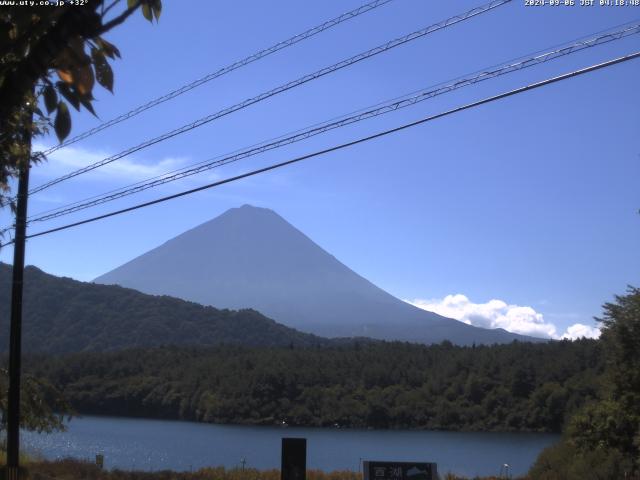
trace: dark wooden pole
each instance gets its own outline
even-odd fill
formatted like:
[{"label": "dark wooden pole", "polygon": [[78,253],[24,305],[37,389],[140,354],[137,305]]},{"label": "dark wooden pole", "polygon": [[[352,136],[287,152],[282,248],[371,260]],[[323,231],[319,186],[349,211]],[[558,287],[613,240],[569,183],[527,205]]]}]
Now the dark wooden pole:
[{"label": "dark wooden pole", "polygon": [[7,480],[17,480],[19,476],[19,463],[20,403],[21,365],[21,340],[22,318],[23,283],[26,235],[26,227],[30,158],[30,139],[29,142],[29,152],[20,169],[17,199],[14,245],[14,251],[11,306],[9,361],[9,380],[7,422]]}]

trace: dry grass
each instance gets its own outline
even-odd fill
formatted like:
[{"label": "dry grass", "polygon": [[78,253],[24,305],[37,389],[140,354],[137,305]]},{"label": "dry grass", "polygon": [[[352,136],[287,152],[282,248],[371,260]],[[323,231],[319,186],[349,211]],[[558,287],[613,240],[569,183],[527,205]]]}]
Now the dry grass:
[{"label": "dry grass", "polygon": [[[25,464],[25,478],[29,480],[175,480],[280,480],[280,473],[279,469],[265,470],[260,470],[248,468],[243,470],[237,468],[229,469],[222,467],[209,467],[190,472],[158,471],[153,472],[113,470],[102,470],[93,463],[74,459],[64,459],[56,461],[38,461],[28,460]],[[325,472],[317,470],[307,470],[307,480],[361,480],[361,475],[356,472],[344,471]],[[5,462],[1,460],[0,465]]]},{"label": "dry grass", "polygon": [[[29,480],[280,480],[280,473],[279,469],[265,470],[260,470],[248,468],[243,470],[238,468],[228,469],[221,467],[210,467],[191,472],[160,471],[150,472],[143,471],[101,470],[94,463],[72,459],[66,459],[55,461],[48,461],[29,459],[25,463],[25,472],[24,479]],[[341,471],[325,472],[318,470],[307,470],[307,480],[362,480],[362,474],[351,471]],[[441,480],[469,480],[469,479],[451,474],[443,474]],[[499,480],[499,477],[484,477],[473,480]],[[0,465],[4,464],[4,457],[0,455]],[[0,472],[0,480],[3,480],[3,476]]]}]

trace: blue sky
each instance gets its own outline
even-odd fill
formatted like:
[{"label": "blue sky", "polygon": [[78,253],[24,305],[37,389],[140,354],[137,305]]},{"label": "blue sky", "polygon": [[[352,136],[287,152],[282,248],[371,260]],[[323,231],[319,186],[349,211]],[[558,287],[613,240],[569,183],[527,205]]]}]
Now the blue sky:
[{"label": "blue sky", "polygon": [[[487,105],[324,157],[123,216],[28,241],[27,262],[54,274],[89,280],[232,207],[246,203],[274,209],[349,267],[399,298],[482,326],[502,326],[525,333],[560,336],[573,324],[592,326],[604,303],[630,285],[640,285],[640,149],[638,137],[640,94],[640,61],[634,61]],[[512,3],[300,87],[114,163],[110,166],[32,196],[29,211],[33,214],[265,140],[358,109],[640,18],[640,7],[526,7],[523,0]],[[95,107],[102,121],[359,5],[360,1],[291,2],[222,2],[165,0],[161,22],[152,26],[138,15],[106,37],[121,49],[123,58],[115,63],[115,96],[97,87]],[[33,186],[384,42],[484,3],[480,1],[396,1],[206,85],[60,152],[32,171]],[[202,184],[414,120],[461,104],[640,49],[640,34],[448,94],[400,111],[60,220],[30,227],[33,232]],[[75,115],[72,135],[100,123],[88,114]],[[11,248],[5,248],[0,259],[11,262]],[[11,222],[7,212],[2,212],[2,225]],[[54,144],[50,137],[38,144]]]}]

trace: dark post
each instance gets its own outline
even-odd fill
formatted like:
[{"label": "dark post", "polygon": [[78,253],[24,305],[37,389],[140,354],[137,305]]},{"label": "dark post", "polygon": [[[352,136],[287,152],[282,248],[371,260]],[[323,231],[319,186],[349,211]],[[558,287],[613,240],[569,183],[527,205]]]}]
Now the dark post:
[{"label": "dark post", "polygon": [[281,471],[281,480],[306,480],[306,438],[282,438]]},{"label": "dark post", "polygon": [[9,381],[7,423],[7,480],[17,480],[19,476],[19,439],[20,417],[20,386],[21,364],[21,337],[22,315],[23,283],[26,233],[26,224],[29,174],[30,152],[20,170],[17,200],[14,245],[14,251],[11,308],[9,358]]}]

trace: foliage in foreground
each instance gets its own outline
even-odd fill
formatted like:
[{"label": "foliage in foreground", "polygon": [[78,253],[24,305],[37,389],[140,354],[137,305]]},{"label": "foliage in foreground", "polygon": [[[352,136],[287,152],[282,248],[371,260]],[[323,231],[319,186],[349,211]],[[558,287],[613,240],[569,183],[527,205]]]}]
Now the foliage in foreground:
[{"label": "foliage in foreground", "polygon": [[[64,422],[65,414],[70,413],[70,407],[57,388],[47,381],[30,375],[22,377],[20,402],[21,418],[21,427],[30,431],[45,432],[51,432],[55,430],[64,430],[65,426]],[[6,427],[5,417],[8,401],[8,373],[6,369],[0,367],[0,414],[3,420],[0,424],[0,434]],[[4,446],[0,443],[0,454]]]},{"label": "foliage in foreground", "polygon": [[590,451],[584,451],[577,448],[569,441],[564,440],[557,444],[546,449],[541,453],[529,472],[529,476],[533,479],[538,480],[586,480],[593,479],[606,480],[629,479],[634,478],[624,474],[631,470],[631,462],[623,457],[619,452],[613,451],[608,452],[601,449]]},{"label": "foliage in foreground", "polygon": [[326,348],[264,348],[220,347],[208,349],[170,347],[103,353],[86,353],[55,357],[32,358],[28,363],[30,371],[59,386],[70,403],[79,413],[178,419],[219,423],[256,424],[278,424],[284,421],[290,425],[436,429],[486,431],[560,431],[567,418],[597,393],[598,378],[603,368],[598,342],[590,340],[541,344],[516,343],[496,346],[456,347],[447,342],[439,345],[427,346],[399,343],[359,344]]},{"label": "foliage in foreground", "polygon": [[[44,159],[43,155],[30,156],[31,138],[45,134],[51,126],[61,142],[71,131],[70,105],[78,111],[83,107],[95,115],[93,104],[93,88],[96,83],[113,92],[114,76],[109,60],[121,57],[118,48],[102,37],[123,22],[139,8],[147,20],[159,19],[162,7],[161,0],[128,0],[125,4],[119,1],[89,0],[80,5],[76,2],[60,2],[54,7],[34,2],[3,6],[0,11],[0,109],[0,202],[3,206],[10,188],[10,180],[29,162],[33,164]],[[46,109],[46,115],[39,107]]]},{"label": "foliage in foreground", "polygon": [[640,289],[630,287],[626,296],[616,296],[615,302],[604,304],[604,316],[601,320],[603,326],[601,338],[606,357],[606,369],[604,377],[604,387],[599,400],[587,404],[570,419],[564,438],[560,443],[545,450],[540,456],[530,471],[532,478],[545,480],[620,479],[636,479],[640,477]]}]

